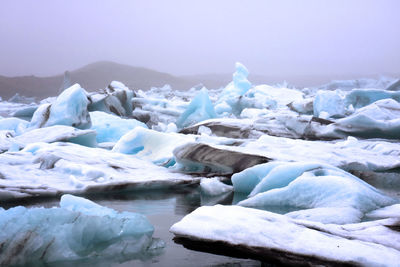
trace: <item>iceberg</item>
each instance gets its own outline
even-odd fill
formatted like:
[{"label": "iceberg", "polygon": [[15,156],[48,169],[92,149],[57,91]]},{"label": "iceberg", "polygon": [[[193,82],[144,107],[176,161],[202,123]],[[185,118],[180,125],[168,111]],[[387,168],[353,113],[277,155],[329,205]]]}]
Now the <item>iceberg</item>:
[{"label": "iceberg", "polygon": [[[275,108],[286,108],[287,105],[295,101],[301,101],[304,99],[304,95],[301,91],[294,89],[285,88],[266,85],[258,85],[248,91],[247,96],[253,98],[257,101],[261,101],[267,104],[269,102],[274,101],[275,105]],[[274,107],[270,104],[271,105],[264,105],[258,107],[261,108],[270,106]]]},{"label": "iceberg", "polygon": [[384,207],[370,212],[366,214],[366,217],[369,219],[377,219],[396,218],[396,217],[399,218],[400,216],[400,204],[395,204],[393,205]]},{"label": "iceberg", "polygon": [[135,118],[145,123],[150,128],[160,123],[167,125],[170,123],[175,123],[178,119],[185,111],[189,104],[188,99],[193,98],[193,96],[191,96],[192,90],[187,91],[189,96],[182,97],[176,96],[180,94],[175,90],[173,95],[170,86],[166,86],[162,88],[153,88],[149,91],[145,92],[139,90],[136,95],[132,100],[134,108],[132,115]]},{"label": "iceberg", "polygon": [[186,110],[181,114],[176,123],[178,128],[183,128],[207,119],[215,118],[216,116],[213,105],[208,95],[207,88],[203,87],[190,103]]},{"label": "iceberg", "polygon": [[28,131],[18,136],[14,136],[13,132],[9,133],[7,138],[0,139],[0,152],[6,151],[12,148],[17,151],[24,148],[30,144],[39,142],[50,143],[59,142],[61,141],[75,143],[83,145],[90,147],[94,147],[97,145],[96,140],[96,132],[92,130],[82,130],[67,126],[60,125],[56,125],[44,128],[40,128]]},{"label": "iceberg", "polygon": [[23,107],[22,108],[17,110],[14,113],[10,114],[14,117],[20,118],[25,120],[30,121],[35,111],[37,110],[38,106],[35,104]]},{"label": "iceberg", "polygon": [[242,63],[236,62],[235,66],[236,70],[233,74],[233,81],[227,85],[221,93],[217,102],[215,106],[215,110],[217,114],[228,114],[232,113],[236,115],[239,115],[242,109],[240,106],[240,100],[243,95],[251,88],[251,84],[247,78],[249,74],[248,70]]},{"label": "iceberg", "polygon": [[240,95],[242,95],[248,91],[251,87],[251,84],[247,79],[249,72],[246,67],[242,64],[238,62],[236,62],[235,65],[236,70],[234,74],[233,75],[233,83],[234,87]]},{"label": "iceberg", "polygon": [[283,163],[277,162],[270,162],[268,163],[255,165],[255,166],[248,168],[240,172],[233,174],[231,179],[235,192],[250,194],[252,191],[263,179],[272,169],[282,164]]},{"label": "iceberg", "polygon": [[13,115],[16,112],[22,109],[24,109],[29,107],[33,107],[37,108],[37,104],[33,103],[29,104],[17,103],[4,101],[0,101],[0,115],[4,117],[9,117]]},{"label": "iceberg", "polygon": [[45,125],[50,115],[50,109],[52,104],[50,103],[43,103],[35,110],[30,121],[29,128],[33,129],[45,127]]},{"label": "iceberg", "polygon": [[379,100],[386,99],[392,99],[398,102],[400,102],[400,92],[375,89],[354,89],[347,94],[345,98],[345,105],[347,106],[351,105],[356,109],[364,107],[373,103]]},{"label": "iceberg", "polygon": [[319,133],[319,136],[323,137],[334,136],[343,138],[350,135],[353,136],[365,138],[375,138],[398,139],[400,138],[400,103],[392,99],[388,98],[388,99],[379,100],[369,105],[359,109],[350,116],[336,121],[336,122],[328,126]]},{"label": "iceberg", "polygon": [[[326,223],[338,222],[336,217],[338,208],[342,208],[341,218],[340,222],[345,223],[358,222],[364,214],[378,208],[394,204],[396,200],[383,194],[368,184],[356,177],[342,170],[326,164],[301,162],[277,164],[274,162],[259,166],[254,171],[248,170],[231,178],[234,188],[241,192],[248,192],[250,188],[244,184],[248,175],[251,185],[256,184],[249,194],[249,198],[238,203],[238,205],[250,207],[294,207],[302,209],[316,209],[312,211],[308,210],[306,215],[307,220],[322,220]],[[292,213],[292,216],[300,216],[305,217],[304,213],[298,213]],[[263,174],[265,175],[257,184],[255,183]],[[321,216],[321,208],[323,208],[324,216]]]},{"label": "iceberg", "polygon": [[305,98],[303,99],[296,99],[287,105],[289,109],[301,114],[311,115],[314,111],[314,99],[312,98]]},{"label": "iceberg", "polygon": [[[325,91],[319,90],[314,98],[313,107],[313,113],[315,117],[319,117],[324,119],[333,118],[338,118],[345,117],[346,113],[348,112],[345,103],[344,96],[340,90],[332,91]],[[327,114],[324,117],[323,114]]]},{"label": "iceberg", "polygon": [[207,196],[217,196],[228,193],[233,191],[233,187],[223,183],[217,178],[202,178],[200,184],[201,193]]},{"label": "iceberg", "polygon": [[147,128],[147,126],[143,123],[134,119],[124,119],[117,116],[113,115],[100,111],[95,111],[90,113],[92,124],[91,129],[96,131],[97,134],[96,139],[98,143],[109,142],[116,142],[125,134],[136,127],[140,127]]},{"label": "iceberg", "polygon": [[202,173],[222,175],[229,175],[233,173],[241,171],[252,166],[270,161],[269,158],[255,154],[234,151],[227,149],[221,149],[217,146],[208,145],[203,143],[195,143],[188,143],[175,148],[173,152],[177,163],[176,168],[183,172],[196,173]]},{"label": "iceberg", "polygon": [[69,71],[65,71],[64,73],[63,80],[62,84],[61,84],[59,89],[59,93],[63,92],[64,90],[72,86],[73,85],[71,81],[70,73]]},{"label": "iceberg", "polygon": [[318,87],[318,89],[323,90],[330,90],[328,91],[338,90],[349,91],[353,89],[358,88],[366,89],[371,88],[384,89],[390,85],[394,80],[390,78],[384,77],[379,78],[381,79],[366,79],[366,78],[350,80],[334,80],[329,83],[323,85]]},{"label": "iceberg", "polygon": [[29,124],[27,121],[21,119],[15,118],[0,118],[0,130],[7,130],[14,131],[16,135],[20,135],[21,134],[25,131]]},{"label": "iceberg", "polygon": [[61,93],[53,104],[47,103],[48,104],[43,104],[37,109],[33,115],[30,125],[31,128],[39,128],[57,125],[66,125],[81,129],[87,129],[91,127],[91,121],[88,109],[87,110],[89,102],[86,91],[78,84],[75,84]]},{"label": "iceberg", "polygon": [[396,80],[396,81],[389,85],[385,90],[392,91],[399,91],[400,89],[400,80]]},{"label": "iceberg", "polygon": [[135,96],[134,92],[127,87],[122,83],[117,81],[113,81],[106,89],[99,93],[89,94],[90,103],[87,110],[92,111],[101,111],[114,114],[120,116],[131,117],[133,108],[132,102],[132,98]]},{"label": "iceberg", "polygon": [[330,91],[319,90],[316,94],[314,98],[314,116],[324,118],[324,119],[331,118],[342,118],[347,116],[351,114],[356,110],[362,108],[371,104],[379,100],[388,99],[392,99],[400,103],[400,92],[378,89],[369,89],[366,88],[362,89],[354,89],[345,93],[340,90]]},{"label": "iceberg", "polygon": [[116,143],[111,151],[126,154],[133,154],[139,158],[148,160],[160,165],[171,166],[175,164],[175,160],[173,154],[173,150],[183,144],[194,141],[195,137],[176,133],[163,133],[141,127],[137,127],[126,134]]},{"label": "iceberg", "polygon": [[326,126],[333,123],[333,121],[317,118],[307,115],[300,115],[296,112],[281,109],[272,111],[246,108],[241,113],[241,118],[220,118],[207,120],[185,128],[179,131],[182,133],[189,134],[199,134],[199,127],[206,127],[211,130],[212,135],[223,137],[245,139],[255,139],[265,135],[298,139],[315,140],[332,140],[342,138],[342,136],[334,135],[325,135],[321,134]]},{"label": "iceberg", "polygon": [[363,140],[352,137],[346,138],[348,139],[329,142],[321,141],[312,141],[263,135],[255,140],[250,140],[238,147],[224,147],[226,149],[262,155],[277,161],[295,161],[300,162],[309,161],[332,165],[341,169],[351,172],[358,172],[361,177],[365,175],[367,177],[382,174],[381,178],[385,179],[385,172],[396,171],[400,166],[400,145],[395,142],[391,142],[382,140],[378,141],[372,140]]},{"label": "iceberg", "polygon": [[18,93],[17,93],[9,99],[8,102],[17,103],[21,103],[28,104],[34,102],[35,102],[35,97],[28,97],[21,95]]},{"label": "iceberg", "polygon": [[278,264],[289,265],[325,265],[397,266],[400,261],[400,232],[390,229],[398,227],[398,219],[394,218],[384,220],[354,224],[342,225],[325,224],[301,220],[292,219],[286,216],[265,211],[237,206],[217,206],[204,206],[197,209],[172,226],[170,230],[175,236],[174,240],[188,248],[201,249],[213,253],[220,250],[229,255],[255,258]]},{"label": "iceberg", "polygon": [[256,129],[255,131],[251,128],[253,120],[245,119],[220,118],[218,119],[213,119],[207,120],[185,128],[179,131],[180,133],[187,134],[200,134],[200,129],[207,128],[211,130],[211,134],[217,136],[231,138],[249,138],[253,136],[259,137],[261,135],[256,133]]},{"label": "iceberg", "polygon": [[33,265],[41,263],[70,262],[83,259],[99,259],[116,258],[120,261],[143,257],[151,252],[154,229],[144,215],[128,212],[120,212],[101,206],[86,199],[70,195],[62,195],[59,208],[27,208],[20,206],[6,210],[0,210],[0,240],[2,251],[0,255],[0,265]]},{"label": "iceberg", "polygon": [[50,196],[58,196],[62,194],[80,194],[147,190],[179,187],[183,185],[199,184],[199,178],[194,178],[185,174],[175,173],[166,168],[157,166],[150,162],[135,157],[98,148],[92,148],[72,143],[59,142],[50,144],[44,143],[33,143],[28,145],[20,151],[0,153],[0,200],[11,200],[20,198]]}]

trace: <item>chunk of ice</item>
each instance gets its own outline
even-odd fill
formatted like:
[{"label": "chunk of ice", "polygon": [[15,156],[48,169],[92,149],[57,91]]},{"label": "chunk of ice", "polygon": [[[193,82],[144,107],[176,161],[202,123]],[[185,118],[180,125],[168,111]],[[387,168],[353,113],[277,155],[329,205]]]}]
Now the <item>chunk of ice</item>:
[{"label": "chunk of ice", "polygon": [[225,245],[224,251],[241,252],[267,260],[272,258],[283,265],[297,265],[307,263],[313,265],[331,265],[338,265],[387,266],[397,266],[400,261],[400,232],[391,230],[387,225],[395,227],[399,220],[393,219],[340,226],[292,219],[285,216],[265,211],[235,206],[228,206],[216,205],[214,206],[204,206],[197,209],[172,226],[170,230],[179,238],[196,242],[197,247],[202,244],[206,247],[213,247],[217,244]]},{"label": "chunk of ice", "polygon": [[207,119],[215,118],[216,116],[213,105],[208,95],[207,89],[204,86],[197,95],[192,100],[187,108],[181,115],[177,120],[176,124],[178,128],[183,128],[194,124]]},{"label": "chunk of ice", "polygon": [[200,184],[201,192],[206,195],[211,196],[216,196],[227,193],[233,191],[233,187],[223,183],[217,178],[202,178]]},{"label": "chunk of ice", "polygon": [[91,124],[90,116],[87,108],[89,103],[86,91],[78,84],[75,84],[64,91],[58,96],[56,101],[52,104],[44,104],[40,106],[33,115],[30,126],[34,128],[38,128],[56,125],[63,125],[72,126],[81,129],[85,129],[90,128]]},{"label": "chunk of ice", "polygon": [[195,137],[176,133],[163,133],[141,127],[137,127],[126,134],[116,143],[112,151],[127,154],[135,154],[138,158],[146,159],[158,164],[166,164],[170,166],[175,164],[173,153],[174,149],[179,146],[194,141]]},{"label": "chunk of ice", "polygon": [[[326,164],[301,162],[291,163],[280,163],[272,162],[251,168],[235,175],[232,179],[233,184],[235,188],[242,192],[248,192],[254,186],[247,199],[239,202],[239,205],[266,208],[269,206],[274,207],[296,207],[300,209],[315,209],[311,211],[303,211],[292,215],[298,217],[302,217],[312,220],[323,220],[323,222],[333,222],[337,223],[335,208],[340,208],[346,210],[345,217],[340,222],[345,223],[358,222],[364,213],[378,208],[396,203],[396,200],[383,194],[363,181],[347,172]],[[331,215],[321,216],[316,208],[329,208],[322,210],[327,214]],[[265,175],[264,177],[260,179],[261,175]]]},{"label": "chunk of ice", "polygon": [[90,112],[90,116],[92,121],[92,125],[91,129],[95,130],[97,133],[96,139],[98,143],[109,142],[117,142],[123,135],[137,127],[147,128],[147,126],[143,123],[134,119],[124,119],[114,115],[99,111]]},{"label": "chunk of ice", "polygon": [[41,262],[71,261],[83,259],[115,257],[124,260],[140,257],[149,252],[149,248],[152,244],[153,227],[143,215],[129,212],[120,212],[101,206],[86,199],[69,195],[63,195],[60,202],[60,208],[26,208],[21,206],[5,210],[0,210],[0,227],[2,231],[0,235],[0,243],[2,243],[2,253],[0,253],[0,265],[13,265],[18,264],[22,265],[37,264]]}]

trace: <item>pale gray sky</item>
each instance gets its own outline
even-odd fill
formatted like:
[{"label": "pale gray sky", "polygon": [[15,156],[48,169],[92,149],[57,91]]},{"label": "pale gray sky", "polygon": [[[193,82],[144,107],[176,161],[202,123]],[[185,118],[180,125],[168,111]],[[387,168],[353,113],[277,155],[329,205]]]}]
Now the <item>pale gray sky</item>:
[{"label": "pale gray sky", "polygon": [[117,0],[110,1],[92,0],[1,0],[0,5],[0,74],[9,76],[33,74],[41,76],[61,73],[67,69],[71,70],[99,60],[109,60],[132,65],[146,67],[175,74],[220,73],[232,72],[235,61],[241,61],[253,73],[268,75],[306,75],[338,73],[363,75],[366,74],[400,73],[400,0],[338,0],[332,1],[316,0],[294,1],[282,0],[271,1],[265,0],[204,0],[200,1],[158,0],[129,1]]}]

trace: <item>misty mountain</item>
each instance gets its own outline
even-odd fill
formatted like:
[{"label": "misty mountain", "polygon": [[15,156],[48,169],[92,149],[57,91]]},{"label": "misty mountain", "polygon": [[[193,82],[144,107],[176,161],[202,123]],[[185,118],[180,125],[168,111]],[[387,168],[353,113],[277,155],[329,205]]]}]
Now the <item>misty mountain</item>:
[{"label": "misty mountain", "polygon": [[[222,75],[222,78],[218,75],[206,77],[206,75],[179,77],[149,69],[110,62],[106,61],[102,61],[87,65],[77,70],[70,71],[70,78],[72,83],[78,83],[88,91],[94,91],[105,87],[113,80],[121,81],[130,88],[136,90],[140,89],[147,90],[153,87],[160,87],[166,84],[171,85],[173,89],[182,90],[186,90],[202,82],[207,88],[218,88],[226,85],[232,79],[230,74]],[[47,77],[26,76],[12,77],[0,76],[0,96],[4,99],[8,99],[17,93],[26,96],[34,96],[40,98],[57,95],[63,82],[64,73],[55,76]]]},{"label": "misty mountain", "polygon": [[[145,68],[138,67],[107,61],[102,61],[87,65],[76,70],[70,71],[70,79],[72,83],[78,83],[88,91],[95,91],[99,89],[104,88],[113,80],[121,81],[130,88],[134,90],[147,90],[153,87],[161,87],[168,83],[173,89],[180,90],[187,90],[201,83],[209,89],[215,89],[223,87],[232,81],[232,73],[220,74],[203,74],[195,75],[177,76]],[[50,96],[55,96],[59,94],[59,89],[63,83],[64,73],[58,75],[49,77],[24,76],[14,77],[0,76],[0,95],[5,101],[17,93],[30,97],[34,96],[40,99]],[[351,79],[362,77],[356,74],[338,75],[293,75],[288,76],[280,75],[257,75],[250,72],[249,81],[254,84],[273,84],[280,83],[286,80],[292,85],[299,87],[313,86],[320,85],[334,79]],[[399,74],[388,74],[389,77],[397,77]],[[367,77],[374,78],[379,78],[375,75],[367,75]]]}]

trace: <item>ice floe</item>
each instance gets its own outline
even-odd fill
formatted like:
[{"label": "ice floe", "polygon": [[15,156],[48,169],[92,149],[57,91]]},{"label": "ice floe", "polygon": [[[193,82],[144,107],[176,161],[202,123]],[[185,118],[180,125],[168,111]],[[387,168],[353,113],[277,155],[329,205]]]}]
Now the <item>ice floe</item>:
[{"label": "ice floe", "polygon": [[201,191],[204,195],[211,196],[217,196],[228,193],[233,191],[233,187],[222,182],[217,178],[202,178],[200,184]]},{"label": "ice floe", "polygon": [[349,135],[366,138],[377,138],[400,139],[400,103],[390,98],[380,100],[359,109],[351,115],[345,118],[343,118],[327,126],[319,136],[335,136],[343,138]]},{"label": "ice floe", "polygon": [[305,160],[329,164],[338,167],[347,171],[374,172],[380,172],[394,170],[400,166],[400,147],[399,143],[382,140],[377,141],[371,140],[359,140],[353,137],[343,140],[331,142],[315,141],[311,141],[263,135],[256,140],[248,142],[239,147],[224,147],[227,149],[237,151],[245,151],[260,155],[264,155],[274,160],[287,161],[303,161]]},{"label": "ice floe", "polygon": [[0,130],[9,130],[15,132],[16,135],[20,135],[21,134],[25,131],[29,124],[27,121],[17,118],[0,118]]},{"label": "ice floe", "polygon": [[194,173],[211,174],[213,175],[220,174],[228,175],[262,163],[268,162],[270,159],[266,157],[242,152],[237,152],[229,150],[219,149],[219,148],[202,143],[190,143],[177,147],[173,152],[178,165],[175,167],[184,172]]},{"label": "ice floe", "polygon": [[[238,203],[239,205],[251,207],[295,207],[303,210],[290,213],[289,216],[297,218],[301,218],[313,221],[321,221],[325,223],[334,223],[341,224],[346,223],[359,222],[365,213],[369,212],[378,208],[394,204],[398,201],[388,196],[386,196],[365,182],[354,176],[342,170],[326,164],[304,162],[286,163],[277,163],[274,162],[261,165],[247,169],[241,173],[234,174],[232,178],[232,182],[236,191],[248,193],[250,190],[249,198]],[[336,216],[339,209],[340,211],[341,217]],[[255,186],[252,188],[248,185],[250,184]],[[249,180],[249,184],[245,183]]]},{"label": "ice floe", "polygon": [[0,152],[6,151],[12,148],[12,149],[17,151],[23,148],[32,143],[38,142],[51,143],[60,141],[69,142],[75,143],[87,146],[92,147],[96,146],[96,132],[93,130],[82,130],[74,128],[69,126],[60,125],[50,126],[50,127],[34,129],[23,133],[23,134],[16,136],[14,132],[12,131],[7,134],[0,139]]},{"label": "ice floe", "polygon": [[200,183],[198,179],[182,174],[172,172],[166,168],[157,166],[152,163],[131,156],[113,152],[98,148],[91,148],[71,143],[34,143],[17,152],[7,152],[0,155],[0,200],[40,196],[56,196],[66,193],[78,194],[104,192],[137,190],[165,188],[188,184]]},{"label": "ice floe", "polygon": [[125,134],[115,145],[111,151],[127,154],[133,154],[140,158],[145,159],[164,166],[170,166],[175,164],[173,153],[173,151],[176,147],[195,140],[195,136],[190,136],[174,133],[164,133],[153,130],[138,127]]},{"label": "ice floe", "polygon": [[306,262],[312,265],[336,265],[391,266],[397,266],[400,261],[400,232],[395,230],[399,223],[398,219],[389,219],[355,224],[341,225],[326,224],[292,219],[286,216],[265,211],[236,206],[227,206],[217,205],[200,207],[171,227],[170,231],[175,234],[175,241],[183,244],[189,248],[202,248],[206,250],[212,247],[214,251],[221,247],[230,250],[232,255],[244,255],[267,261],[283,264],[302,264]]}]

